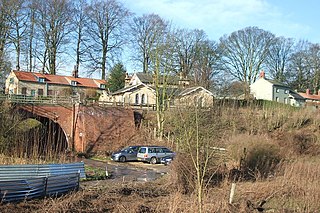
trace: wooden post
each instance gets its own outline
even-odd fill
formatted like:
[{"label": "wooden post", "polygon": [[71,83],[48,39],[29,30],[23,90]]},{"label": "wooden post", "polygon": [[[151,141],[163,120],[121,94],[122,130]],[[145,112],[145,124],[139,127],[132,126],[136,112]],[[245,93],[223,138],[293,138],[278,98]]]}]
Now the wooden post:
[{"label": "wooden post", "polygon": [[235,190],[236,184],[234,183],[232,183],[231,188],[229,200],[229,204],[232,204],[235,192]]}]

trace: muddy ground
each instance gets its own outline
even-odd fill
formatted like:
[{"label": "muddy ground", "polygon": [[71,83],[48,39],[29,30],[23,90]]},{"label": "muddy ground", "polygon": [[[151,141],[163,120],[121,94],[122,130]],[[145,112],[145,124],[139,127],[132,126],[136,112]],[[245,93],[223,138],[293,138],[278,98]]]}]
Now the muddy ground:
[{"label": "muddy ground", "polygon": [[105,162],[86,159],[81,159],[87,166],[105,169],[106,166],[111,177],[103,180],[82,181],[80,185],[80,190],[76,192],[71,192],[70,194],[55,198],[48,198],[25,201],[17,203],[0,204],[0,212],[87,212],[155,212],[159,202],[169,194],[166,184],[165,178],[169,170],[169,166],[165,166],[160,164],[154,165],[147,164],[140,162],[121,163],[115,162]]}]

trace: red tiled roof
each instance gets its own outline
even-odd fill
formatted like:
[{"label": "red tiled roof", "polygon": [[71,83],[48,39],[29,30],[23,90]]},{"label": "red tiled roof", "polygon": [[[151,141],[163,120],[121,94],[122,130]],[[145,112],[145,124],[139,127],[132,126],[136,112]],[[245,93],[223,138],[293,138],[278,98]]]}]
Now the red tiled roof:
[{"label": "red tiled roof", "polygon": [[48,74],[36,73],[32,72],[18,71],[13,71],[17,78],[21,81],[38,82],[38,78],[45,78],[45,82],[49,84],[51,84],[70,85],[71,80],[72,81],[76,81],[78,86],[88,87],[93,88],[100,88],[100,84],[106,84],[105,80],[98,79],[84,78],[75,78],[71,76],[65,76]]},{"label": "red tiled roof", "polygon": [[309,94],[305,93],[300,93],[298,94],[307,99],[318,100],[320,101],[320,95]]}]

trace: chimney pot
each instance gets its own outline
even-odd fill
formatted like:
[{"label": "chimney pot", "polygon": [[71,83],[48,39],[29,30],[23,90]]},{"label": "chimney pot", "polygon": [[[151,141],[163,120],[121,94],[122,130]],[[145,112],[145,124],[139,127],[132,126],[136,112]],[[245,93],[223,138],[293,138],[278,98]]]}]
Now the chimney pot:
[{"label": "chimney pot", "polygon": [[76,65],[75,64],[74,69],[72,75],[74,78],[78,78],[78,70]]},{"label": "chimney pot", "polygon": [[265,79],[265,72],[262,70],[260,73],[259,77]]},{"label": "chimney pot", "polygon": [[306,89],[306,94],[309,95],[310,95],[310,89]]}]

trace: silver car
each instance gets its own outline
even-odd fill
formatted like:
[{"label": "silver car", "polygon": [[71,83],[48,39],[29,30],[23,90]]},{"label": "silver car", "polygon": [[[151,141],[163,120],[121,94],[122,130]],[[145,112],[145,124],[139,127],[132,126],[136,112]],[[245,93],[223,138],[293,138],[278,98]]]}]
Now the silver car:
[{"label": "silver car", "polygon": [[159,163],[161,158],[169,156],[174,156],[175,154],[175,153],[166,147],[160,146],[141,146],[138,151],[137,158],[139,161],[148,162],[152,164],[154,164]]},{"label": "silver car", "polygon": [[119,151],[112,153],[111,159],[114,161],[124,162],[129,161],[136,161],[137,159],[137,153],[140,146],[129,146],[124,148]]}]

